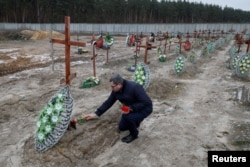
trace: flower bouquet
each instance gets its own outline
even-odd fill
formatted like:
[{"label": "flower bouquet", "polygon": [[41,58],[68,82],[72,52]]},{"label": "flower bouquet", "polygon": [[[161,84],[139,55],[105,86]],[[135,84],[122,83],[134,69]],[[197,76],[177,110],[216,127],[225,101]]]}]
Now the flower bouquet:
[{"label": "flower bouquet", "polygon": [[88,88],[96,86],[100,84],[100,80],[96,77],[92,77],[94,76],[90,77],[89,77],[85,80],[84,81],[82,85],[82,88]]},{"label": "flower bouquet", "polygon": [[72,111],[73,107],[73,99],[69,91],[69,88],[70,87],[66,86],[63,88],[53,96],[47,104],[40,112],[40,114],[36,123],[37,127],[37,129],[35,135],[35,146],[38,151],[43,152],[52,147],[57,143],[67,129],[69,124]]}]

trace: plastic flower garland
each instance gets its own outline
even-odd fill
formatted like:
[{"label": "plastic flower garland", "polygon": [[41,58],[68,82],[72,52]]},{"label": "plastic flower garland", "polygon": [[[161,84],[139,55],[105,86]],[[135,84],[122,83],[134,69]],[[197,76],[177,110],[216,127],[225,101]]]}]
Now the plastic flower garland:
[{"label": "plastic flower garland", "polygon": [[67,129],[70,122],[70,119],[73,107],[73,99],[71,96],[68,85],[64,87],[54,95],[44,108],[40,111],[40,114],[36,123],[37,128],[35,136],[35,146],[38,151],[43,152],[55,145],[60,139],[64,133]]},{"label": "plastic flower garland", "polygon": [[145,89],[149,86],[149,78],[150,80],[149,75],[149,69],[147,65],[143,63],[142,63],[138,65],[137,65],[136,69],[134,73],[133,80],[137,83],[143,86],[144,90]]},{"label": "plastic flower garland", "polygon": [[186,41],[183,46],[186,51],[189,51],[191,49],[191,45],[192,46],[190,41]]},{"label": "plastic flower garland", "polygon": [[105,36],[104,42],[107,47],[111,47],[113,45],[114,41],[114,40],[113,36],[112,36],[108,34],[108,35]]},{"label": "plastic flower garland", "polygon": [[158,59],[160,62],[165,62],[166,60],[166,55],[160,55]]},{"label": "plastic flower garland", "polygon": [[54,130],[55,125],[59,122],[61,113],[64,109],[63,98],[64,100],[65,95],[60,93],[53,99],[41,110],[40,115],[37,122],[37,129],[38,127],[37,134],[38,140],[39,142],[43,142],[48,135]]},{"label": "plastic flower garland", "polygon": [[84,81],[82,85],[82,88],[88,88],[96,86],[100,84],[100,80],[96,77],[92,77],[94,76],[90,77],[89,77],[85,80]]},{"label": "plastic flower garland", "polygon": [[201,55],[202,56],[204,57],[208,55],[208,50],[207,46],[205,46],[202,48]]},{"label": "plastic flower garland", "polygon": [[180,52],[180,44],[177,44],[175,48],[175,54],[179,54]]},{"label": "plastic flower garland", "polygon": [[174,70],[176,74],[180,74],[184,71],[185,67],[184,57],[182,56],[178,56],[176,59],[174,67]]},{"label": "plastic flower garland", "polygon": [[231,58],[230,63],[230,67],[233,71],[234,70],[237,68],[238,61],[240,60],[241,55],[237,53]]},{"label": "plastic flower garland", "polygon": [[215,44],[211,42],[209,42],[207,46],[208,52],[209,53],[211,53],[215,51]]},{"label": "plastic flower garland", "polygon": [[235,45],[234,45],[229,49],[229,53],[230,57],[232,57],[237,53],[237,49]]},{"label": "plastic flower garland", "polygon": [[158,47],[157,50],[157,54],[160,55],[162,54],[162,51],[160,47]]},{"label": "plastic flower garland", "polygon": [[247,76],[250,70],[250,55],[249,53],[247,54],[248,53],[241,55],[241,57],[237,64],[236,68],[236,72],[237,76],[242,77],[243,77]]},{"label": "plastic flower garland", "polygon": [[191,63],[195,63],[196,59],[196,57],[197,57],[195,52],[192,50],[189,55],[188,59]]}]

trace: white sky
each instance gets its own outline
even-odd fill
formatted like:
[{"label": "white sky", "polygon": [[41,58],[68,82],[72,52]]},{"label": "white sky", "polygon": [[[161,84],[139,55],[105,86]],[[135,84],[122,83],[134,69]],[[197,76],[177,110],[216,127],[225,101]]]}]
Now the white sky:
[{"label": "white sky", "polygon": [[[229,7],[231,7],[235,9],[240,9],[246,11],[250,11],[250,0],[185,0],[188,2],[199,2],[197,3],[202,2],[204,4],[212,4],[220,6],[223,8],[226,6]],[[178,0],[174,0],[176,1]]]},{"label": "white sky", "polygon": [[204,4],[211,4],[218,5],[224,8],[225,6],[234,8],[235,9],[239,9],[247,11],[250,11],[250,0],[188,0],[186,1],[193,2],[199,2],[197,3],[202,2]]}]

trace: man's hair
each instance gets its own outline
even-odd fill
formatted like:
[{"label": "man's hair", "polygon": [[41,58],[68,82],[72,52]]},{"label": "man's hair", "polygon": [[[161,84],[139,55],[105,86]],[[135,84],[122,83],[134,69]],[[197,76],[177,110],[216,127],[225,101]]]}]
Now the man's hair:
[{"label": "man's hair", "polygon": [[114,83],[116,85],[120,83],[123,84],[124,79],[118,74],[113,74],[115,75],[112,75],[109,81]]}]

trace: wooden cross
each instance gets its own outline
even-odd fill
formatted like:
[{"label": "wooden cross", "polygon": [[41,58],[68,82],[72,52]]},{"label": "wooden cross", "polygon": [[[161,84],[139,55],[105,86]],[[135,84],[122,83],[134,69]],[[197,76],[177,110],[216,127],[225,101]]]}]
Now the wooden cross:
[{"label": "wooden cross", "polygon": [[70,80],[71,80],[76,77],[76,73],[72,74],[70,72],[70,45],[79,46],[85,47],[86,45],[85,43],[81,42],[74,41],[70,41],[70,18],[69,16],[65,16],[65,38],[64,40],[58,39],[51,39],[51,42],[54,43],[64,44],[65,46],[65,79],[61,79],[60,83],[66,82],[65,83],[68,85],[70,85]]},{"label": "wooden cross", "polygon": [[246,52],[248,53],[249,52],[250,44],[250,38],[247,40],[245,40],[246,45],[247,43],[247,48]]},{"label": "wooden cross", "polygon": [[151,46],[153,45],[149,44],[149,38],[147,35],[146,41],[146,45],[139,45],[139,47],[145,48],[144,62],[145,64],[149,64],[150,62],[149,63],[147,59],[148,57],[148,50],[152,48],[156,48],[156,46]]},{"label": "wooden cross", "polygon": [[93,47],[92,50],[92,55],[91,59],[93,64],[93,76],[96,77],[96,60],[97,54],[95,52],[95,47],[96,47],[93,43],[92,46]]},{"label": "wooden cross", "polygon": [[179,50],[180,55],[181,53],[182,43],[184,43],[186,42],[183,42],[181,36],[179,35],[176,37],[180,40],[179,41],[174,43],[178,43],[180,45]]},{"label": "wooden cross", "polygon": [[157,40],[160,41],[160,45],[158,46],[161,46],[161,42],[164,40],[165,40],[164,47],[164,52],[162,53],[166,54],[166,49],[168,37],[168,32],[164,33],[162,37],[160,37],[158,36]]},{"label": "wooden cross", "polygon": [[141,39],[136,39],[135,42],[135,52],[134,50],[135,54],[134,58],[135,60],[135,67],[137,64],[138,55],[140,54],[140,51]]},{"label": "wooden cross", "polygon": [[[96,47],[101,49],[106,50],[106,63],[110,62],[109,61],[109,51],[110,47],[104,48],[103,47],[104,40],[103,37],[102,32],[101,35],[99,39],[97,40],[95,45]],[[90,41],[94,42],[95,40],[95,36],[96,35],[92,34],[92,40]]]},{"label": "wooden cross", "polygon": [[237,53],[240,53],[241,50],[240,49],[242,44],[244,44],[244,42],[243,35],[241,35],[237,33],[235,36],[236,43],[238,44],[238,49]]}]

